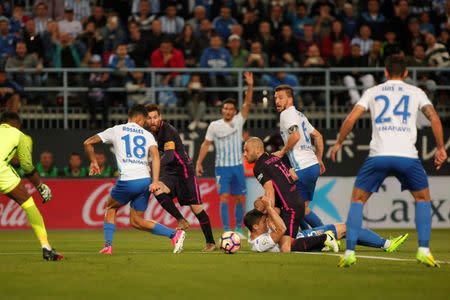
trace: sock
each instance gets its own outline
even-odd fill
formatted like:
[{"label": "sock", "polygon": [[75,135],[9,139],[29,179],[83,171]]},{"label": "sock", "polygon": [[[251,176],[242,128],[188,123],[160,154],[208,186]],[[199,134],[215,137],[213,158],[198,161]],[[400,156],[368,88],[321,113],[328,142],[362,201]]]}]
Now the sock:
[{"label": "sock", "polygon": [[215,244],[210,221],[209,217],[205,211],[203,210],[198,214],[196,216],[199,222],[203,233],[205,237],[206,243],[210,243]]},{"label": "sock", "polygon": [[171,215],[177,220],[179,220],[184,219],[184,218],[176,206],[173,200],[168,194],[164,193],[157,196],[155,196],[160,205]]},{"label": "sock", "polygon": [[111,223],[106,223],[105,221],[104,226],[104,235],[105,245],[106,247],[111,246],[112,246],[113,236],[115,232],[115,224]]},{"label": "sock", "polygon": [[157,235],[161,236],[165,236],[169,238],[173,238],[175,236],[176,230],[174,230],[163,225],[158,223],[157,222],[152,230],[151,228],[151,233]]},{"label": "sock", "polygon": [[235,213],[236,227],[237,229],[241,229],[243,220],[244,210],[244,204],[242,203],[235,203]]},{"label": "sock", "polygon": [[419,247],[423,247],[427,248],[429,247],[429,243],[431,232],[431,224],[432,220],[431,207],[431,202],[429,201],[424,202],[416,202],[415,207],[416,205],[416,215],[415,219],[417,234],[418,232],[418,237]]},{"label": "sock", "polygon": [[324,246],[324,242],[326,241],[327,235],[323,234],[324,235],[306,237],[300,238],[295,240],[292,245],[291,247],[291,251],[301,252],[305,252],[317,250],[321,250]]},{"label": "sock", "polygon": [[[337,239],[337,234],[336,227],[332,224],[328,224],[330,225],[326,225],[301,231],[300,234],[303,236],[310,236],[317,235],[318,232],[322,233],[321,234],[326,232],[327,231],[331,230]],[[314,234],[315,233],[317,234]]]},{"label": "sock", "polygon": [[221,202],[220,205],[220,209],[222,224],[225,231],[229,231],[230,229],[229,210],[229,203]]},{"label": "sock", "polygon": [[320,218],[311,210],[310,211],[306,216],[305,214],[304,220],[313,228],[317,227],[322,226],[324,225]]},{"label": "sock", "polygon": [[386,241],[387,240],[383,238],[376,233],[368,229],[362,228],[361,228],[358,234],[357,244],[360,245],[376,248],[384,248]]},{"label": "sock", "polygon": [[50,246],[47,238],[47,234],[44,222],[41,214],[36,206],[32,197],[29,197],[21,206],[24,210],[27,216],[29,223],[32,228],[42,247],[51,250],[51,246]]},{"label": "sock", "polygon": [[347,244],[347,250],[354,250],[358,239],[358,234],[360,230],[362,225],[363,211],[363,203],[357,202],[352,202],[350,208],[348,215],[346,226],[347,226],[346,240]]},{"label": "sock", "polygon": [[310,229],[309,225],[304,221],[306,220],[302,220],[300,223],[300,227],[302,231]]}]

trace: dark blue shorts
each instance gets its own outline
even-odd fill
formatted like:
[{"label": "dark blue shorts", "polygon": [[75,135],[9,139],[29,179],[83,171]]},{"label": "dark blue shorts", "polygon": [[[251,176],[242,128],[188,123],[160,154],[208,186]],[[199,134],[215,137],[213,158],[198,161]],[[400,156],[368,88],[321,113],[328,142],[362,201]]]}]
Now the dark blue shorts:
[{"label": "dark blue shorts", "polygon": [[359,171],[354,185],[355,187],[367,192],[377,192],[386,177],[390,176],[394,176],[401,182],[401,190],[418,191],[429,187],[428,182],[427,175],[419,159],[391,156],[376,156],[372,157],[368,157]]},{"label": "dark blue shorts", "polygon": [[246,186],[244,170],[243,165],[237,165],[239,166],[225,167],[216,167],[215,169],[216,181],[218,188],[219,195],[225,194],[238,195],[246,195]]},{"label": "dark blue shorts", "polygon": [[317,180],[320,175],[320,166],[318,163],[307,168],[295,171],[299,179],[296,183],[298,189],[300,193],[301,198],[306,201],[311,201],[313,198],[316,184]]},{"label": "dark blue shorts", "polygon": [[112,189],[110,194],[113,199],[124,205],[130,202],[130,207],[138,211],[144,211],[147,209],[149,197],[150,197],[149,187],[151,183],[151,178],[144,178],[140,179],[124,181],[118,180],[115,185]]}]

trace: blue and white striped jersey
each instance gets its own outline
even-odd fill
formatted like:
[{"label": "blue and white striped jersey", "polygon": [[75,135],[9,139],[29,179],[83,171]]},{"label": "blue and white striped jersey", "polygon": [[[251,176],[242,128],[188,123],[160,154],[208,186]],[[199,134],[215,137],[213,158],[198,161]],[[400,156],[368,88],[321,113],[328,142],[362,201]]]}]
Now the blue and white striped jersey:
[{"label": "blue and white striped jersey", "polygon": [[242,158],[243,154],[242,146],[243,140],[242,136],[243,132],[243,128],[245,121],[241,113],[237,113],[230,122],[226,122],[222,119],[211,122],[207,130],[205,138],[206,140],[214,142],[216,152],[215,163],[215,167],[226,167],[235,166],[243,164]]}]

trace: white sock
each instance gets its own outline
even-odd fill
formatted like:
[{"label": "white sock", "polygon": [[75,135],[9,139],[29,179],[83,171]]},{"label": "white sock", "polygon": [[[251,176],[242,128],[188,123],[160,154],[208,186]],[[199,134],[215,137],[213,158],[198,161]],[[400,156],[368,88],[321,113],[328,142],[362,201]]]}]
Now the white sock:
[{"label": "white sock", "polygon": [[417,249],[427,255],[431,252],[430,251],[428,247],[420,247]]},{"label": "white sock", "polygon": [[353,250],[349,250],[347,249],[344,254],[344,256],[348,256],[355,253],[355,251]]}]

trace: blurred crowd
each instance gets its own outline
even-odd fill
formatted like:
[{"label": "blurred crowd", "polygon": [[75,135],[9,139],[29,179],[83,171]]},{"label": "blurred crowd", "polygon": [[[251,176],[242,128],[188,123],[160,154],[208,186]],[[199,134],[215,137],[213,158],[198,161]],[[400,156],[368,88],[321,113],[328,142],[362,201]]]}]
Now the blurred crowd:
[{"label": "blurred crowd", "polygon": [[[111,72],[82,73],[69,77],[69,85],[90,87],[87,96],[81,98],[91,114],[93,128],[99,124],[95,117],[98,111],[102,112],[102,125],[108,122],[108,107],[115,105],[129,106],[135,103],[157,102],[167,105],[186,105],[198,125],[207,105],[220,105],[220,99],[236,95],[229,93],[203,93],[202,87],[231,87],[237,84],[238,77],[225,69],[232,67],[250,67],[255,68],[278,67],[287,70],[276,74],[255,73],[256,85],[270,88],[283,83],[296,87],[322,85],[326,82],[323,73],[290,73],[288,68],[299,67],[311,68],[342,67],[382,67],[386,57],[392,54],[403,54],[409,66],[432,66],[442,68],[442,72],[419,72],[417,78],[421,86],[432,96],[436,91],[435,86],[449,84],[449,73],[444,70],[450,66],[450,0],[370,0],[366,1],[296,0],[193,0],[177,1],[139,0],[92,1],[88,0],[34,1],[31,11],[26,11],[22,1],[3,1],[0,5],[0,96],[7,109],[19,111],[21,99],[27,96],[22,87],[48,85],[61,80],[61,76],[39,71],[45,67],[53,68],[104,67],[112,68]],[[333,93],[333,97],[339,104],[354,103],[359,99],[361,91],[356,86],[370,87],[383,80],[383,73],[351,71],[332,75],[331,84],[347,86],[347,91]],[[172,91],[160,92],[156,101],[149,96],[150,79],[147,73],[132,71],[136,67],[169,68],[213,68],[212,72],[187,75],[179,72],[157,73],[155,85],[171,87],[186,87],[185,92],[177,93]],[[323,90],[300,92],[298,97],[303,105],[323,105],[325,100]],[[35,68],[37,73],[4,73],[5,68]],[[107,87],[126,87],[127,92],[110,94]],[[44,102],[49,100],[37,94],[37,101]]]}]

